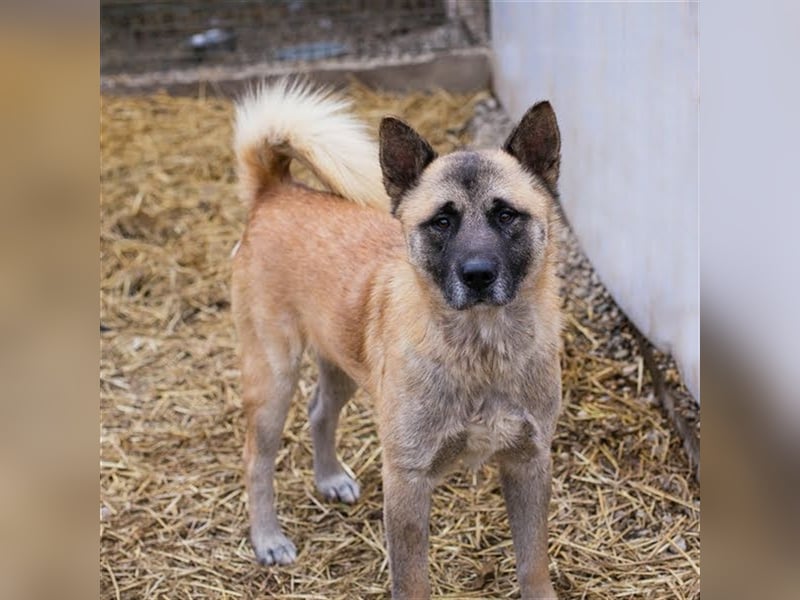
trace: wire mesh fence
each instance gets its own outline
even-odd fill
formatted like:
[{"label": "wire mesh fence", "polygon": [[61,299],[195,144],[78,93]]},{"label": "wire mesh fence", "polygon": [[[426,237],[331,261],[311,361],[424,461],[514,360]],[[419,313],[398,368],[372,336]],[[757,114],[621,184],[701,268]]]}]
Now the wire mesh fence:
[{"label": "wire mesh fence", "polygon": [[488,0],[175,0],[169,1],[101,0],[101,70],[102,74],[135,73],[187,68],[199,65],[240,65],[256,63],[299,65],[325,60],[397,59],[488,45]]}]

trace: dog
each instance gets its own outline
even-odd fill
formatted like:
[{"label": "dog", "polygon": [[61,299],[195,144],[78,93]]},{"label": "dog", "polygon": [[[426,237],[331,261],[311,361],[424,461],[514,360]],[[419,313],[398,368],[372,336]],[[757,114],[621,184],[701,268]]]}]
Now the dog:
[{"label": "dog", "polygon": [[[526,113],[500,150],[458,151],[440,157],[412,127],[393,116],[382,119],[377,146],[342,98],[306,82],[284,80],[252,90],[237,103],[234,143],[242,198],[249,208],[248,222],[232,262],[232,311],[239,339],[246,430],[244,460],[252,544],[259,563],[286,565],[296,560],[296,548],[279,527],[273,483],[275,460],[304,350],[309,346],[316,353],[320,376],[309,407],[316,489],[328,499],[352,504],[359,498],[359,487],[335,456],[335,434],[340,411],[359,385],[374,399],[383,459],[384,520],[393,598],[429,598],[428,533],[431,497],[438,480],[459,465],[476,466],[491,458],[497,462],[517,560],[516,569],[523,598],[556,598],[548,573],[547,522],[551,483],[550,447],[561,402],[561,322],[557,258],[557,183],[560,166],[560,135],[554,111],[548,102],[537,103]],[[288,167],[293,159],[307,166],[330,192],[317,191],[293,181]]]}]

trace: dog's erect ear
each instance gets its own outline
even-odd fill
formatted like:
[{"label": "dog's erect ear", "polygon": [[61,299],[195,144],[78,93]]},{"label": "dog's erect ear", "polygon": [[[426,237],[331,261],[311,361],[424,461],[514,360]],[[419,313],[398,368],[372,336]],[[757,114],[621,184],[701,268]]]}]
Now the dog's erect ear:
[{"label": "dog's erect ear", "polygon": [[391,199],[392,213],[396,212],[402,194],[417,183],[422,172],[436,157],[436,153],[427,142],[412,128],[401,120],[391,117],[387,117],[382,120],[380,127],[380,163],[382,171],[384,187]]},{"label": "dog's erect ear", "polygon": [[560,135],[555,114],[549,102],[544,101],[536,104],[529,109],[505,142],[503,150],[515,157],[528,170],[541,178],[554,194],[559,175],[560,161]]}]

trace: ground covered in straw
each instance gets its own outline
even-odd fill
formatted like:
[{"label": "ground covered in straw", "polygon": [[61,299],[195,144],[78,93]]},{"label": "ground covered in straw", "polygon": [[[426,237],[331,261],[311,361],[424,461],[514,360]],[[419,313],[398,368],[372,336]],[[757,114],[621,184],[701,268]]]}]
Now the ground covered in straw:
[{"label": "ground covered in straw", "polygon": [[[297,565],[277,570],[257,566],[249,549],[241,461],[242,431],[235,335],[229,312],[229,255],[243,227],[244,212],[236,198],[230,143],[232,110],[229,101],[153,96],[141,98],[103,98],[101,136],[101,422],[100,574],[102,598],[240,598],[263,597],[350,599],[386,597],[388,575],[381,519],[380,453],[368,399],[361,392],[343,413],[339,453],[361,481],[362,499],[352,507],[324,503],[314,491],[306,405],[316,377],[308,361],[285,430],[285,445],[279,456],[277,487],[280,517],[300,553]],[[554,446],[554,479],[550,524],[551,571],[557,589],[563,598],[699,598],[699,490],[680,442],[656,403],[630,328],[568,234],[565,243],[565,300],[564,407]],[[490,464],[474,474],[454,474],[436,492],[431,529],[431,576],[435,596],[455,598],[516,597],[513,552],[495,470]],[[404,116],[444,152],[468,141],[468,122],[485,93],[470,97],[435,95],[384,96],[353,88],[359,111],[374,126],[385,112]],[[675,385],[677,374],[667,362],[667,378]]]}]

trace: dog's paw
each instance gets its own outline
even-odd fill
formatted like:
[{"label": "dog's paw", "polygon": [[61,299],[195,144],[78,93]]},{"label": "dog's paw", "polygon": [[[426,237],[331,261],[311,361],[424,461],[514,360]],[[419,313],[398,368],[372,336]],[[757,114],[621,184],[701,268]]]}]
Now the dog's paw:
[{"label": "dog's paw", "polygon": [[276,534],[265,536],[257,540],[253,540],[253,547],[259,564],[263,566],[272,565],[288,565],[293,563],[296,559],[297,553],[295,545],[287,537],[280,533]]},{"label": "dog's paw", "polygon": [[317,488],[322,495],[327,499],[331,501],[340,501],[349,504],[353,504],[358,500],[360,493],[359,486],[357,482],[344,472],[342,472],[317,480]]},{"label": "dog's paw", "polygon": [[559,600],[553,587],[549,581],[531,590],[523,591],[521,595],[524,600]]}]

